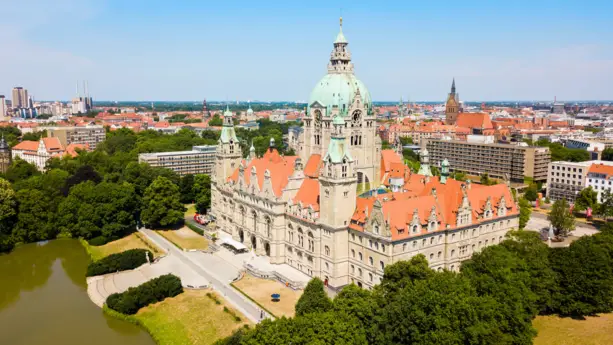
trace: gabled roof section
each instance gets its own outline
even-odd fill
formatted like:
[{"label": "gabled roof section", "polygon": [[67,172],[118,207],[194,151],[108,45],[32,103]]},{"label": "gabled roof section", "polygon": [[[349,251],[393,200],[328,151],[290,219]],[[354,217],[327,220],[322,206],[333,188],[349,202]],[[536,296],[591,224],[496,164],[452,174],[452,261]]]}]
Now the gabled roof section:
[{"label": "gabled roof section", "polygon": [[487,129],[493,129],[493,127],[489,114],[485,113],[460,113],[457,118],[456,125],[460,127],[474,128]]},{"label": "gabled roof section", "polygon": [[305,166],[304,171],[305,176],[317,179],[319,176],[320,169],[322,164],[322,159],[320,154],[314,154],[309,157],[309,158]]},{"label": "gabled roof section", "polygon": [[315,179],[305,179],[296,195],[293,200],[295,204],[302,203],[302,206],[305,207],[311,206],[315,211],[319,211],[319,202],[320,188],[319,181]]},{"label": "gabled roof section", "polygon": [[[274,194],[278,197],[282,196],[283,190],[289,181],[289,177],[293,174],[296,160],[299,156],[281,156],[276,149],[269,149],[263,157],[254,159],[248,162],[244,170],[244,177],[247,185],[251,185],[252,170],[255,168],[257,183],[260,189],[263,188],[265,177],[265,172],[269,170],[272,187]],[[229,181],[238,182],[240,168],[237,168],[234,172],[228,179]],[[245,164],[244,160],[241,164]]]}]

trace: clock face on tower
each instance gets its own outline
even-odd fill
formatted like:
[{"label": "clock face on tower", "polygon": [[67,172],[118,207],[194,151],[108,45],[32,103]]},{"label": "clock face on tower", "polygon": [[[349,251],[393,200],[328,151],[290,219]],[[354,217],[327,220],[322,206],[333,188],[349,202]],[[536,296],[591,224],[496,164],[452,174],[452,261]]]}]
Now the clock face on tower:
[{"label": "clock face on tower", "polygon": [[320,110],[315,110],[314,114],[315,120],[315,127],[321,127],[321,123],[322,115]]}]

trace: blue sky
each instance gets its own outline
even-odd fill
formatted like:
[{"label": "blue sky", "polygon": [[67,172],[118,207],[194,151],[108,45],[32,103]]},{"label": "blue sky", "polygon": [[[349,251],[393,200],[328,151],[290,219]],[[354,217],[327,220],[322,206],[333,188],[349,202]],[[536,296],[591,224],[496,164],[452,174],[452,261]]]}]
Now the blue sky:
[{"label": "blue sky", "polygon": [[178,1],[0,0],[3,19],[0,23],[0,93],[9,96],[12,86],[24,86],[39,100],[67,99],[75,95],[75,80],[88,80],[91,93],[98,100],[239,100],[308,100],[311,89],[325,73],[333,41],[338,31],[338,18],[342,7],[344,28],[358,76],[368,87],[375,100],[397,100],[401,97],[425,101],[444,100],[454,76],[462,99],[470,101],[513,100],[568,100],[613,99],[613,1],[423,1],[307,1]]}]

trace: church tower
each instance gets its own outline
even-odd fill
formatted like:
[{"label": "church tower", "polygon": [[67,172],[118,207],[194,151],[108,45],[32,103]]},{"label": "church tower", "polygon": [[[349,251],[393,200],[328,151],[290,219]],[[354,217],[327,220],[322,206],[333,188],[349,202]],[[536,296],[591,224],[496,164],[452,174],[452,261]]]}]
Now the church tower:
[{"label": "church tower", "polygon": [[11,163],[11,152],[10,148],[3,135],[0,139],[0,173],[6,173]]},{"label": "church tower", "polygon": [[311,155],[316,154],[324,155],[331,144],[334,130],[333,120],[338,116],[344,121],[346,128],[344,135],[346,142],[346,149],[353,158],[359,184],[363,183],[376,187],[380,182],[381,140],[376,131],[376,117],[372,108],[372,100],[368,88],[354,75],[354,66],[346,37],[343,31],[343,23],[341,18],[339,31],[333,44],[333,48],[327,68],[327,73],[315,86],[311,93],[304,119],[304,129],[300,155],[302,161],[308,161]]},{"label": "church tower", "polygon": [[431,171],[429,157],[429,153],[426,147],[424,145],[424,147],[420,152],[420,168],[418,172],[419,175],[429,176],[433,176]]},{"label": "church tower", "polygon": [[446,125],[452,125],[456,124],[457,118],[460,111],[460,107],[459,96],[456,92],[455,79],[453,79],[451,89],[451,91],[448,96],[446,103],[446,108],[445,112],[446,118]]},{"label": "church tower", "polygon": [[242,155],[240,145],[235,132],[232,113],[227,106],[227,108],[223,115],[223,126],[217,147],[216,154],[215,179],[221,181],[231,175],[239,166]]},{"label": "church tower", "polygon": [[319,176],[320,190],[320,222],[334,228],[340,228],[348,226],[348,223],[351,218],[356,206],[356,192],[358,180],[354,164],[355,163],[347,146],[345,131],[345,122],[341,116],[337,115],[332,122],[333,128],[331,140],[326,154],[323,159],[323,165]]}]

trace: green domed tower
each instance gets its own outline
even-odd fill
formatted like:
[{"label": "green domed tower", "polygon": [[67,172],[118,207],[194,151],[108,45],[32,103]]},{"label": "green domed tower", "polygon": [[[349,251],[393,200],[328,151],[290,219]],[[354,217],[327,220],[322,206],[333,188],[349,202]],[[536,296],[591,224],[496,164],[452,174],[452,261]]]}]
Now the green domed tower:
[{"label": "green domed tower", "polygon": [[332,121],[337,116],[342,117],[346,123],[347,133],[346,138],[347,146],[355,160],[358,179],[358,183],[370,183],[370,187],[378,185],[380,181],[381,141],[376,132],[376,118],[372,110],[372,99],[368,88],[355,75],[347,40],[343,32],[342,17],[340,23],[340,30],[333,44],[333,48],[327,68],[327,73],[315,86],[311,93],[304,121],[304,134],[300,156],[305,161],[313,154],[325,155],[331,140],[333,125]]}]

